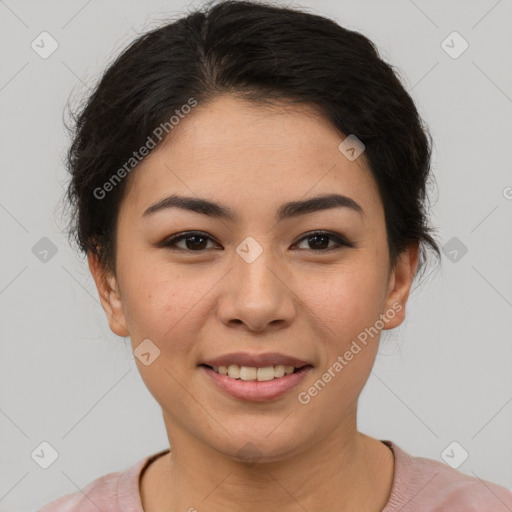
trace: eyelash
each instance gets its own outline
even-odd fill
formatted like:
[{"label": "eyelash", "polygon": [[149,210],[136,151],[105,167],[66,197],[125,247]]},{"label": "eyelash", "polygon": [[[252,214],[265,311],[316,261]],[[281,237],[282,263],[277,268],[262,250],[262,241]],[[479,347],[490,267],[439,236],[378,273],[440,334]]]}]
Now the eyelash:
[{"label": "eyelash", "polygon": [[[356,246],[338,234],[326,231],[314,231],[309,233],[308,233],[300,239],[294,245],[298,244],[304,240],[317,235],[321,235],[329,237],[339,245],[336,247],[331,247],[324,249],[309,249],[310,251],[317,254],[330,252],[344,247],[349,248],[355,247]],[[190,231],[175,235],[163,241],[160,245],[169,249],[193,253],[205,252],[207,249],[198,250],[196,251],[175,246],[178,242],[192,236],[199,236],[214,241],[209,235],[203,232],[195,231]],[[308,250],[308,249],[298,249],[301,250]]]}]

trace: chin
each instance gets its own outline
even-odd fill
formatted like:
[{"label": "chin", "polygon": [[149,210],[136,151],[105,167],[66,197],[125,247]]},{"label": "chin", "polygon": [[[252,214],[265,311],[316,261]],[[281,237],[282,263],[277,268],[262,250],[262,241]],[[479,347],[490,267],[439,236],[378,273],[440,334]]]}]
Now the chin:
[{"label": "chin", "polygon": [[[274,435],[271,433],[272,429],[264,428],[259,429],[252,424],[245,433],[240,431],[219,444],[215,443],[214,449],[224,456],[240,462],[245,462],[251,465],[261,463],[273,462],[283,460],[301,452],[300,445],[304,444],[306,447],[306,440],[300,440],[300,442],[289,432]],[[277,425],[274,421],[274,427]],[[257,434],[261,430],[260,435]]]}]

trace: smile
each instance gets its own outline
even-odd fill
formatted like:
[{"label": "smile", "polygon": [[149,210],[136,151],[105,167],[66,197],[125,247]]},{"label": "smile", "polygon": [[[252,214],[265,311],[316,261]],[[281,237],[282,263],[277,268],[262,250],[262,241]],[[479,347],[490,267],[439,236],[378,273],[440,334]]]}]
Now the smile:
[{"label": "smile", "polygon": [[233,379],[238,379],[246,381],[269,381],[289,375],[300,369],[293,366],[278,365],[262,367],[250,367],[233,364],[228,366],[217,366],[209,367],[216,373],[227,376]]},{"label": "smile", "polygon": [[213,367],[202,363],[199,367],[213,383],[215,388],[228,395],[240,400],[258,402],[273,400],[283,396],[297,386],[313,368],[310,364],[297,368],[292,366],[278,365],[266,367],[247,367],[235,365]]}]

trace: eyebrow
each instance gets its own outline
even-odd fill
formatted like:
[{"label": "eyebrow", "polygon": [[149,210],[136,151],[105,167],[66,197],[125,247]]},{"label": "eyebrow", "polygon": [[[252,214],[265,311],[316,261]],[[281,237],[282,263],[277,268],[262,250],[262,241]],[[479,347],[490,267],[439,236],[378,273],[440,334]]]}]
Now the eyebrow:
[{"label": "eyebrow", "polygon": [[[341,207],[347,208],[357,212],[364,218],[364,210],[356,201],[347,196],[339,194],[328,194],[304,200],[287,202],[280,206],[277,212],[276,217],[278,221],[300,216],[311,213],[324,210]],[[142,216],[146,217],[161,211],[172,208],[177,208],[202,214],[212,217],[234,221],[237,217],[233,210],[230,208],[203,198],[182,196],[174,194],[155,203],[145,210]]]}]

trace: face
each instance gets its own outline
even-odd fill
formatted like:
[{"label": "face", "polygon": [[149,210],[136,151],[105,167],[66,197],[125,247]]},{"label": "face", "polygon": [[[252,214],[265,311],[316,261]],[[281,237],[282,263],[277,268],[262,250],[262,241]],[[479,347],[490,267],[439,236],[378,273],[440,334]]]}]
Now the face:
[{"label": "face", "polygon": [[[204,105],[200,104],[172,130],[169,142],[153,151],[132,174],[118,217],[116,276],[105,275],[93,255],[88,260],[113,332],[130,337],[135,354],[146,354],[135,360],[145,384],[162,409],[170,441],[188,438],[206,448],[236,459],[248,442],[256,446],[262,460],[277,460],[300,452],[337,432],[353,433],[358,397],[367,380],[376,356],[381,329],[393,329],[403,321],[408,294],[417,260],[417,250],[404,251],[395,269],[390,269],[383,206],[375,183],[364,163],[364,153],[352,162],[337,148],[343,138],[327,120],[305,107],[263,107],[226,95]],[[283,377],[290,384],[277,384],[279,380],[223,388],[218,383],[233,378],[214,374],[201,364],[231,353],[245,353],[257,357],[271,352],[300,359],[308,366],[299,374]],[[161,202],[172,195],[206,200],[219,206],[192,210]],[[346,197],[330,203],[320,201],[303,209],[282,206],[334,194]],[[188,235],[180,239],[170,240],[173,235]]]}]

